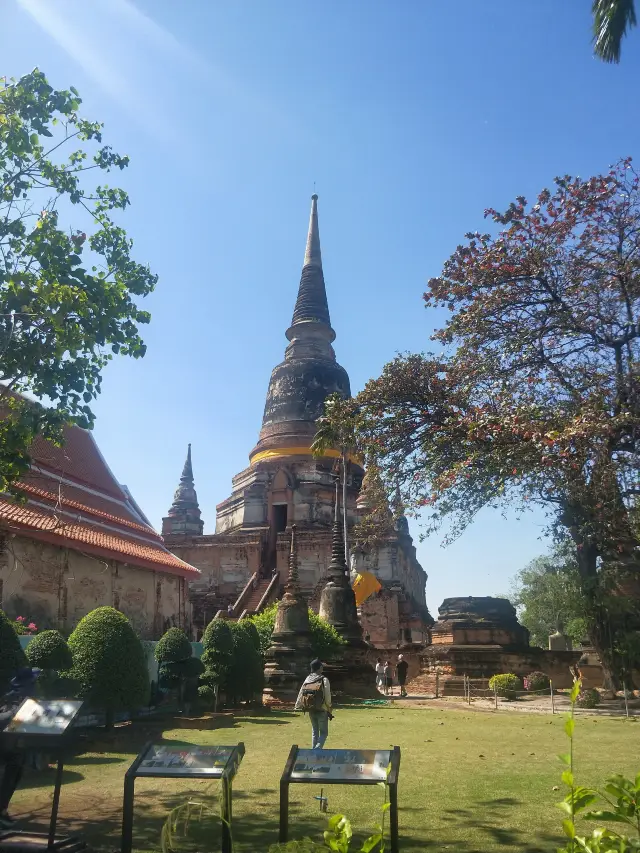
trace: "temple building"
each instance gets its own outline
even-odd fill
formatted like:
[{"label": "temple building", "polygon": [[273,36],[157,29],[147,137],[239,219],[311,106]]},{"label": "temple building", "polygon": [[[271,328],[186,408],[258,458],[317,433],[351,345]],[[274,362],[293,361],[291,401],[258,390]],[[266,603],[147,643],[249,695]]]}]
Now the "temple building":
[{"label": "temple building", "polygon": [[[283,361],[272,370],[258,442],[249,454],[249,466],[233,478],[231,495],[218,504],[215,533],[204,533],[194,484],[190,450],[172,506],[163,520],[162,532],[167,547],[203,573],[190,586],[195,628],[200,631],[221,610],[236,616],[256,612],[282,595],[287,578],[292,524],[297,528],[297,572],[301,591],[317,611],[331,559],[333,512],[334,468],[340,452],[330,449],[320,458],[313,457],[311,447],[326,398],[336,392],[346,397],[351,394],[348,373],[337,361],[333,345],[336,336],[330,321],[319,237],[317,198],[314,194],[299,289],[290,325],[285,334],[288,341]],[[381,580],[380,607],[372,607],[372,631],[368,630],[366,611],[361,611],[364,631],[376,645],[397,647],[408,642],[422,642],[429,618],[425,602],[426,574],[417,561],[408,529],[400,528],[389,539],[383,553],[368,554],[365,561]],[[350,461],[346,491],[347,528],[351,529],[360,517],[357,502],[364,472],[357,460]],[[395,606],[387,608],[388,599],[394,599]],[[391,620],[385,617],[388,608],[392,612]]]},{"label": "temple building", "polygon": [[67,634],[91,610],[108,604],[125,613],[142,639],[157,639],[170,627],[191,628],[191,614],[187,584],[200,576],[198,570],[169,552],[126,487],[118,483],[99,450],[92,434],[76,426],[65,427],[65,444],[60,448],[38,436],[30,447],[31,469],[16,485],[26,500],[17,503],[10,495],[0,495],[0,607],[12,618],[22,617],[28,622],[34,622],[40,630],[53,627]]}]

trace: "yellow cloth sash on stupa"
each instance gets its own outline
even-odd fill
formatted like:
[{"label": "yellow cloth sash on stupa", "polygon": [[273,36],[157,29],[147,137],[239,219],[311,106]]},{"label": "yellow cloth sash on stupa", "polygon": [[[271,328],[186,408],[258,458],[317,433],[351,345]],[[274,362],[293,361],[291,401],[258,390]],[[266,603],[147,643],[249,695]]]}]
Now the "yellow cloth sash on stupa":
[{"label": "yellow cloth sash on stupa", "polygon": [[354,591],[356,600],[356,605],[359,606],[372,595],[380,590],[382,587],[377,577],[369,572],[361,572],[356,577],[353,583],[352,587]]}]

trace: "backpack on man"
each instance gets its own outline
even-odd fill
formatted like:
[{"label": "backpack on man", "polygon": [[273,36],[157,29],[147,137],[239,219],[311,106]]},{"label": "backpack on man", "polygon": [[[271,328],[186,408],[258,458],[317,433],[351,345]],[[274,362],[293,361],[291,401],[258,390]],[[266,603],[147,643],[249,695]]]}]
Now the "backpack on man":
[{"label": "backpack on man", "polygon": [[303,684],[301,689],[300,706],[303,712],[318,711],[323,710],[324,704],[324,690],[325,680],[322,678],[318,681]]}]

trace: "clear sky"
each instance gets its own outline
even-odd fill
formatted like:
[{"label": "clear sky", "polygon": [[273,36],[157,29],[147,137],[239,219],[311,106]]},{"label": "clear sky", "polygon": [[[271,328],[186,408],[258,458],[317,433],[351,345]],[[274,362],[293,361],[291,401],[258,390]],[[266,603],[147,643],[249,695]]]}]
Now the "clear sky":
[{"label": "clear sky", "polygon": [[[230,494],[231,477],[245,466],[259,430],[270,371],[282,358],[302,264],[311,192],[317,187],[324,266],[337,355],[357,392],[397,351],[429,349],[429,335],[444,319],[420,301],[428,277],[437,274],[466,231],[482,228],[484,208],[506,206],[517,194],[533,195],[558,174],[596,174],[622,155],[638,155],[640,38],[636,30],[624,44],[622,65],[610,67],[591,57],[589,0],[458,0],[323,0],[0,0],[0,75],[19,76],[37,64],[57,87],[77,86],[88,117],[106,122],[105,140],[131,157],[131,167],[117,180],[131,193],[132,205],[123,221],[135,242],[135,254],[161,276],[156,291],[146,302],[154,318],[144,334],[149,350],[143,361],[117,360],[106,370],[95,435],[108,462],[157,527],[170,505],[189,442],[193,445],[195,478],[206,531],[214,530],[216,504]],[[544,550],[542,516],[518,522],[487,511],[455,545],[443,550],[435,538],[418,545],[418,554],[429,575],[427,601],[434,612],[445,596],[502,593],[517,570]]]}]

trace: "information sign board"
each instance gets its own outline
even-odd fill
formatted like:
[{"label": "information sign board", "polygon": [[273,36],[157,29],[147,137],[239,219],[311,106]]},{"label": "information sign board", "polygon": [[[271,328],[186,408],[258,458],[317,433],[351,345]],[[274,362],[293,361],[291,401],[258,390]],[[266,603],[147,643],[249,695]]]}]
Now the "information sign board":
[{"label": "information sign board", "polygon": [[220,779],[222,788],[222,802],[221,847],[222,853],[232,853],[231,821],[232,817],[232,783],[245,752],[244,744],[212,746],[168,743],[157,744],[147,743],[125,774],[124,788],[121,853],[133,853],[133,832],[135,781],[139,778],[186,778],[206,780]]},{"label": "information sign board", "polygon": [[65,733],[77,715],[82,705],[82,701],[70,700],[38,700],[29,697],[20,706],[13,717],[4,730],[6,733],[20,735],[61,735]]},{"label": "information sign board", "polygon": [[137,776],[153,775],[172,776],[206,776],[214,778],[220,778],[236,748],[235,746],[217,746],[207,747],[199,746],[187,747],[183,745],[177,746],[163,744],[157,745],[153,744],[148,747],[136,772]]},{"label": "information sign board", "polygon": [[326,750],[298,749],[290,777],[291,781],[309,780],[346,782],[365,781],[378,782],[386,780],[391,758],[391,751],[361,750]]},{"label": "information sign board", "polygon": [[[292,745],[280,782],[280,803],[279,842],[286,843],[288,839],[289,801],[289,788],[292,783],[317,783],[323,786],[336,784],[357,785],[375,785],[384,783],[388,786],[389,802],[390,853],[399,853],[398,804],[398,778],[401,754],[398,746],[385,750],[347,750],[299,749],[297,745]],[[324,799],[321,787],[320,800]]]}]

